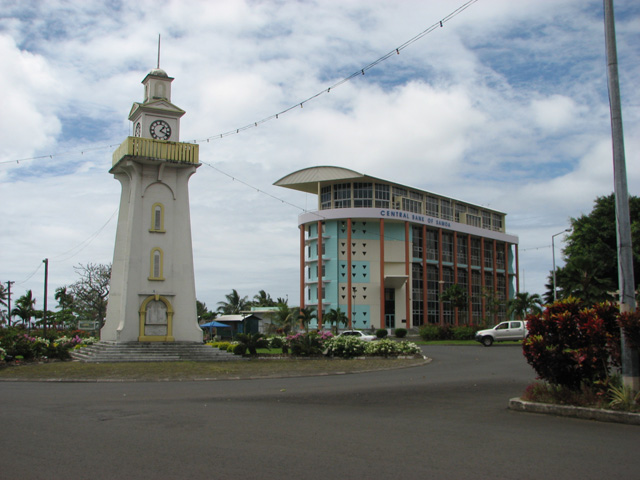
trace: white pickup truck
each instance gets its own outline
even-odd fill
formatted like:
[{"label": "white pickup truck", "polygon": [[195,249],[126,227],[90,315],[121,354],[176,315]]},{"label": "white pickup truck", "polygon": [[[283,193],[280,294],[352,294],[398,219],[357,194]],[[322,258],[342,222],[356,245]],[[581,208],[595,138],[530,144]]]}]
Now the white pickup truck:
[{"label": "white pickup truck", "polygon": [[494,342],[505,341],[512,341],[523,340],[528,334],[526,322],[518,320],[503,321],[491,329],[481,330],[476,333],[475,339],[487,347],[491,346]]}]

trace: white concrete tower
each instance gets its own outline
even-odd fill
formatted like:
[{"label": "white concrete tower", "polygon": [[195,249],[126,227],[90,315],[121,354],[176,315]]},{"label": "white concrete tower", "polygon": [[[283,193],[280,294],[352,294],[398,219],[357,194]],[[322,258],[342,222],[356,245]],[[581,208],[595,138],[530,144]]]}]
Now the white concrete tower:
[{"label": "white concrete tower", "polygon": [[198,145],[179,142],[179,122],[185,112],[171,103],[171,78],[160,68],[151,71],[142,82],[144,86],[144,103],[134,103],[129,116],[133,124],[133,136],[126,139],[113,155],[113,165],[110,171],[121,184],[122,188],[106,320],[101,332],[101,341],[122,343],[137,342],[202,342],[203,337],[197,321],[195,287],[188,190],[188,181],[199,165]]}]

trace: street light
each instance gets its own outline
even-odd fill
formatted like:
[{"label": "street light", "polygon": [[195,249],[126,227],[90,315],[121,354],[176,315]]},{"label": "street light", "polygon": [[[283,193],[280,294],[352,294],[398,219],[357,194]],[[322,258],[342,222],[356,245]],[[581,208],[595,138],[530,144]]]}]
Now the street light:
[{"label": "street light", "polygon": [[555,252],[555,245],[554,241],[556,236],[566,233],[571,231],[571,228],[567,228],[561,232],[552,235],[552,247],[553,269],[553,298],[554,302],[555,302],[557,298],[556,285],[556,275]]}]

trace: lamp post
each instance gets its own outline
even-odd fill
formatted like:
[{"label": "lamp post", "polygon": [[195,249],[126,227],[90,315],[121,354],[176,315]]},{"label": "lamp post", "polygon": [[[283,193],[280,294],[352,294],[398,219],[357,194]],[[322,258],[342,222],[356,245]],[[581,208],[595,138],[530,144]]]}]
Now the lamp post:
[{"label": "lamp post", "polygon": [[557,298],[556,285],[556,275],[555,252],[555,245],[554,241],[556,236],[572,231],[570,230],[572,229],[568,228],[560,232],[553,235],[552,236],[552,248],[553,270],[553,298],[554,302],[555,302]]}]

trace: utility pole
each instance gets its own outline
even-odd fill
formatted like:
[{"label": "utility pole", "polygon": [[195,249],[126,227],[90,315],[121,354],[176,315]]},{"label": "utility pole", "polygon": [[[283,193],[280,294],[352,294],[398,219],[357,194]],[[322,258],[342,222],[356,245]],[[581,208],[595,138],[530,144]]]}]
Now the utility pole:
[{"label": "utility pole", "polygon": [[[619,86],[617,53],[613,4],[613,0],[604,0],[605,38],[612,136],[612,137],[617,238],[620,303],[620,313],[627,313],[634,312],[636,308],[635,299],[635,288],[628,194],[624,145],[624,140]],[[630,348],[626,340],[623,329],[621,331],[622,353],[622,374],[624,384],[636,391],[640,390],[640,373],[638,352]]]},{"label": "utility pole", "polygon": [[48,257],[42,261],[45,265],[44,274],[44,293],[43,326],[43,335],[46,339],[47,327],[47,306],[48,284]]},{"label": "utility pole", "polygon": [[8,325],[10,328],[11,324],[11,285],[15,283],[14,281],[7,281],[7,286],[8,286],[7,290],[8,308]]}]

